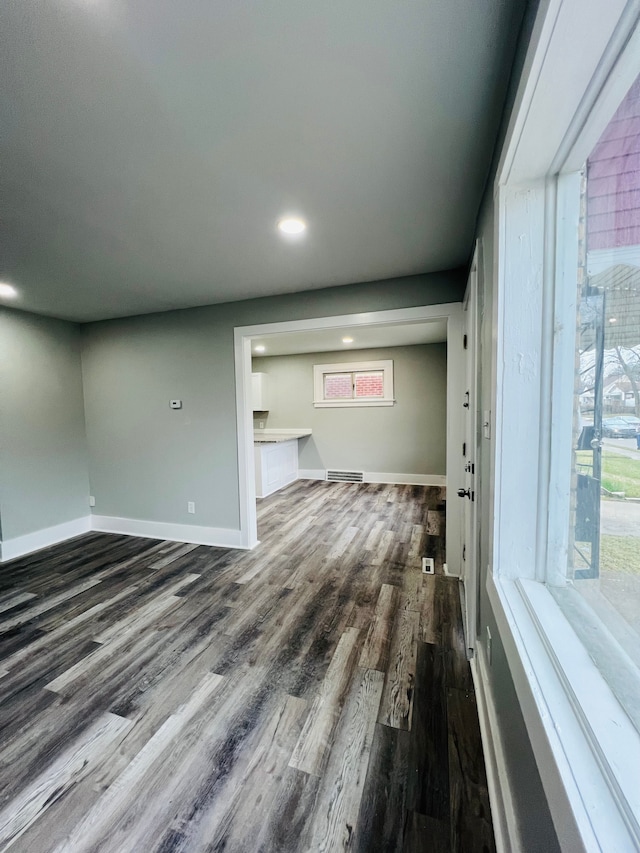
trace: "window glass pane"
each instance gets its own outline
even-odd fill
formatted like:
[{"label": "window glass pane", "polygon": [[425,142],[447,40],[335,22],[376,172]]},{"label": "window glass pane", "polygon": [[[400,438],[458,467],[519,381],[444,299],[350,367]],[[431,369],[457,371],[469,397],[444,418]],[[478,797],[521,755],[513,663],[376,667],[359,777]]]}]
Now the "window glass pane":
[{"label": "window glass pane", "polygon": [[606,635],[615,637],[632,661],[640,664],[640,77],[626,96],[587,161],[581,199],[579,243],[577,348],[574,405],[575,410],[569,574],[575,590],[580,592],[604,624]]},{"label": "window glass pane", "polygon": [[324,399],[352,399],[353,395],[353,378],[351,373],[338,373],[330,374],[324,374]]},{"label": "window glass pane", "polygon": [[355,374],[355,398],[384,398],[384,376],[383,371],[372,371],[370,372],[359,372]]}]

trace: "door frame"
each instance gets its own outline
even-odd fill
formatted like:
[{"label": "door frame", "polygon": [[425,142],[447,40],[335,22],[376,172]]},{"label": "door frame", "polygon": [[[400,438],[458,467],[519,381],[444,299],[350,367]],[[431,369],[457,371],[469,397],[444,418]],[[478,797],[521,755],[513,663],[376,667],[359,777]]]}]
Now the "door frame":
[{"label": "door frame", "polygon": [[[462,340],[462,303],[452,303],[278,322],[238,327],[234,328],[234,344],[240,523],[241,547],[252,549],[258,544],[254,461],[253,416],[251,400],[251,342],[253,338],[289,332],[310,331],[406,322],[447,320],[447,421],[446,480],[449,488],[454,488],[462,477],[461,449],[463,423],[459,413],[465,374]],[[447,542],[446,557],[448,572],[458,577],[461,570],[461,532],[462,512],[461,501],[449,499],[446,505]]]},{"label": "door frame", "polygon": [[480,440],[479,431],[480,418],[478,409],[480,394],[478,367],[480,363],[480,339],[478,297],[478,263],[479,249],[476,243],[462,306],[463,335],[468,336],[464,348],[465,391],[468,395],[468,415],[464,441],[468,444],[466,457],[463,461],[472,463],[472,473],[465,473],[465,487],[473,490],[473,499],[462,501],[462,521],[460,530],[462,557],[462,577],[464,589],[463,617],[466,646],[469,653],[473,654],[476,645],[480,587],[479,582],[479,500],[481,492],[479,485]]}]

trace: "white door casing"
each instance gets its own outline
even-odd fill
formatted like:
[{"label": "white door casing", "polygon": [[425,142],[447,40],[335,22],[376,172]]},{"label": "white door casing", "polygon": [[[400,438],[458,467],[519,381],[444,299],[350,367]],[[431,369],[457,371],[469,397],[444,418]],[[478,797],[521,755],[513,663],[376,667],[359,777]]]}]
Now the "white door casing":
[{"label": "white door casing", "polygon": [[478,507],[479,491],[477,487],[478,441],[479,418],[478,413],[478,347],[479,343],[478,324],[478,294],[477,283],[478,249],[476,245],[463,305],[463,346],[465,361],[465,388],[461,405],[463,413],[464,429],[463,450],[464,484],[461,488],[466,493],[457,499],[463,503],[461,531],[462,576],[464,585],[464,610],[463,617],[466,646],[471,655],[475,649],[479,586],[478,581],[478,560],[479,554],[478,525],[479,511]]}]

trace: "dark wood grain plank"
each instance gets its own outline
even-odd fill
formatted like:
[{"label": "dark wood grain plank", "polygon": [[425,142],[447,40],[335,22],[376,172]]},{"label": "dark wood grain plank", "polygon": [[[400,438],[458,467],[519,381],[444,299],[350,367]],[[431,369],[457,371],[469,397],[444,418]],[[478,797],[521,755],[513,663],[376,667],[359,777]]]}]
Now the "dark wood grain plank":
[{"label": "dark wood grain plank", "polygon": [[379,716],[379,722],[397,728],[410,730],[412,717],[415,682],[417,642],[420,614],[412,610],[399,610],[396,617],[396,623],[394,631]]},{"label": "dark wood grain plank", "polygon": [[347,628],[341,638],[318,695],[314,699],[308,716],[289,763],[290,767],[315,775],[321,775],[327,760],[332,736],[345,700],[355,660],[360,632],[354,628]]},{"label": "dark wood grain plank", "polygon": [[61,797],[65,791],[87,773],[92,765],[104,758],[105,753],[122,735],[132,724],[114,715],[104,714],[77,737],[76,741],[72,744],[40,774],[15,797],[0,813],[0,844],[5,851],[42,816],[55,800]]},{"label": "dark wood grain plank", "polygon": [[373,619],[369,628],[359,662],[359,667],[386,671],[387,667],[392,633],[399,593],[398,588],[384,583],[381,587]]},{"label": "dark wood grain plank", "polygon": [[316,851],[320,853],[332,853],[336,850],[347,850],[352,847],[354,837],[358,832],[358,821],[366,774],[384,679],[383,673],[372,670],[364,670],[353,682],[351,692],[343,711],[344,720],[329,761],[318,796],[307,834],[302,843],[303,849]]},{"label": "dark wood grain plank", "polygon": [[455,853],[493,853],[495,846],[476,702],[474,696],[459,690],[449,689],[447,697],[447,711],[449,730],[449,760],[451,803],[450,819],[451,825],[451,851]]},{"label": "dark wood grain plank", "polygon": [[450,811],[447,706],[445,652],[434,645],[419,643],[417,655],[416,686],[408,775],[407,808],[425,815],[448,823]]},{"label": "dark wood grain plank", "polygon": [[353,839],[353,853],[369,853],[374,850],[383,853],[400,853],[403,848],[403,838],[407,781],[409,770],[410,736],[407,731],[392,728],[376,723],[367,775],[365,781],[358,823],[358,830]]},{"label": "dark wood grain plank", "polygon": [[428,851],[432,853],[450,853],[450,827],[448,822],[438,820],[412,811],[407,811],[404,828],[402,853],[424,853]]}]

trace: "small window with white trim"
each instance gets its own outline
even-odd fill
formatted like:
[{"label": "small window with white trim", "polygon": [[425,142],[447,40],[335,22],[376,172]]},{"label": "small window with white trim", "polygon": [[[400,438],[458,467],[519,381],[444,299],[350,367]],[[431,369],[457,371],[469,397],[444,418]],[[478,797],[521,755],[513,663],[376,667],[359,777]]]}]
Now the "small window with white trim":
[{"label": "small window with white trim", "polygon": [[393,360],[314,365],[314,406],[322,407],[392,406],[394,402],[393,391]]}]

